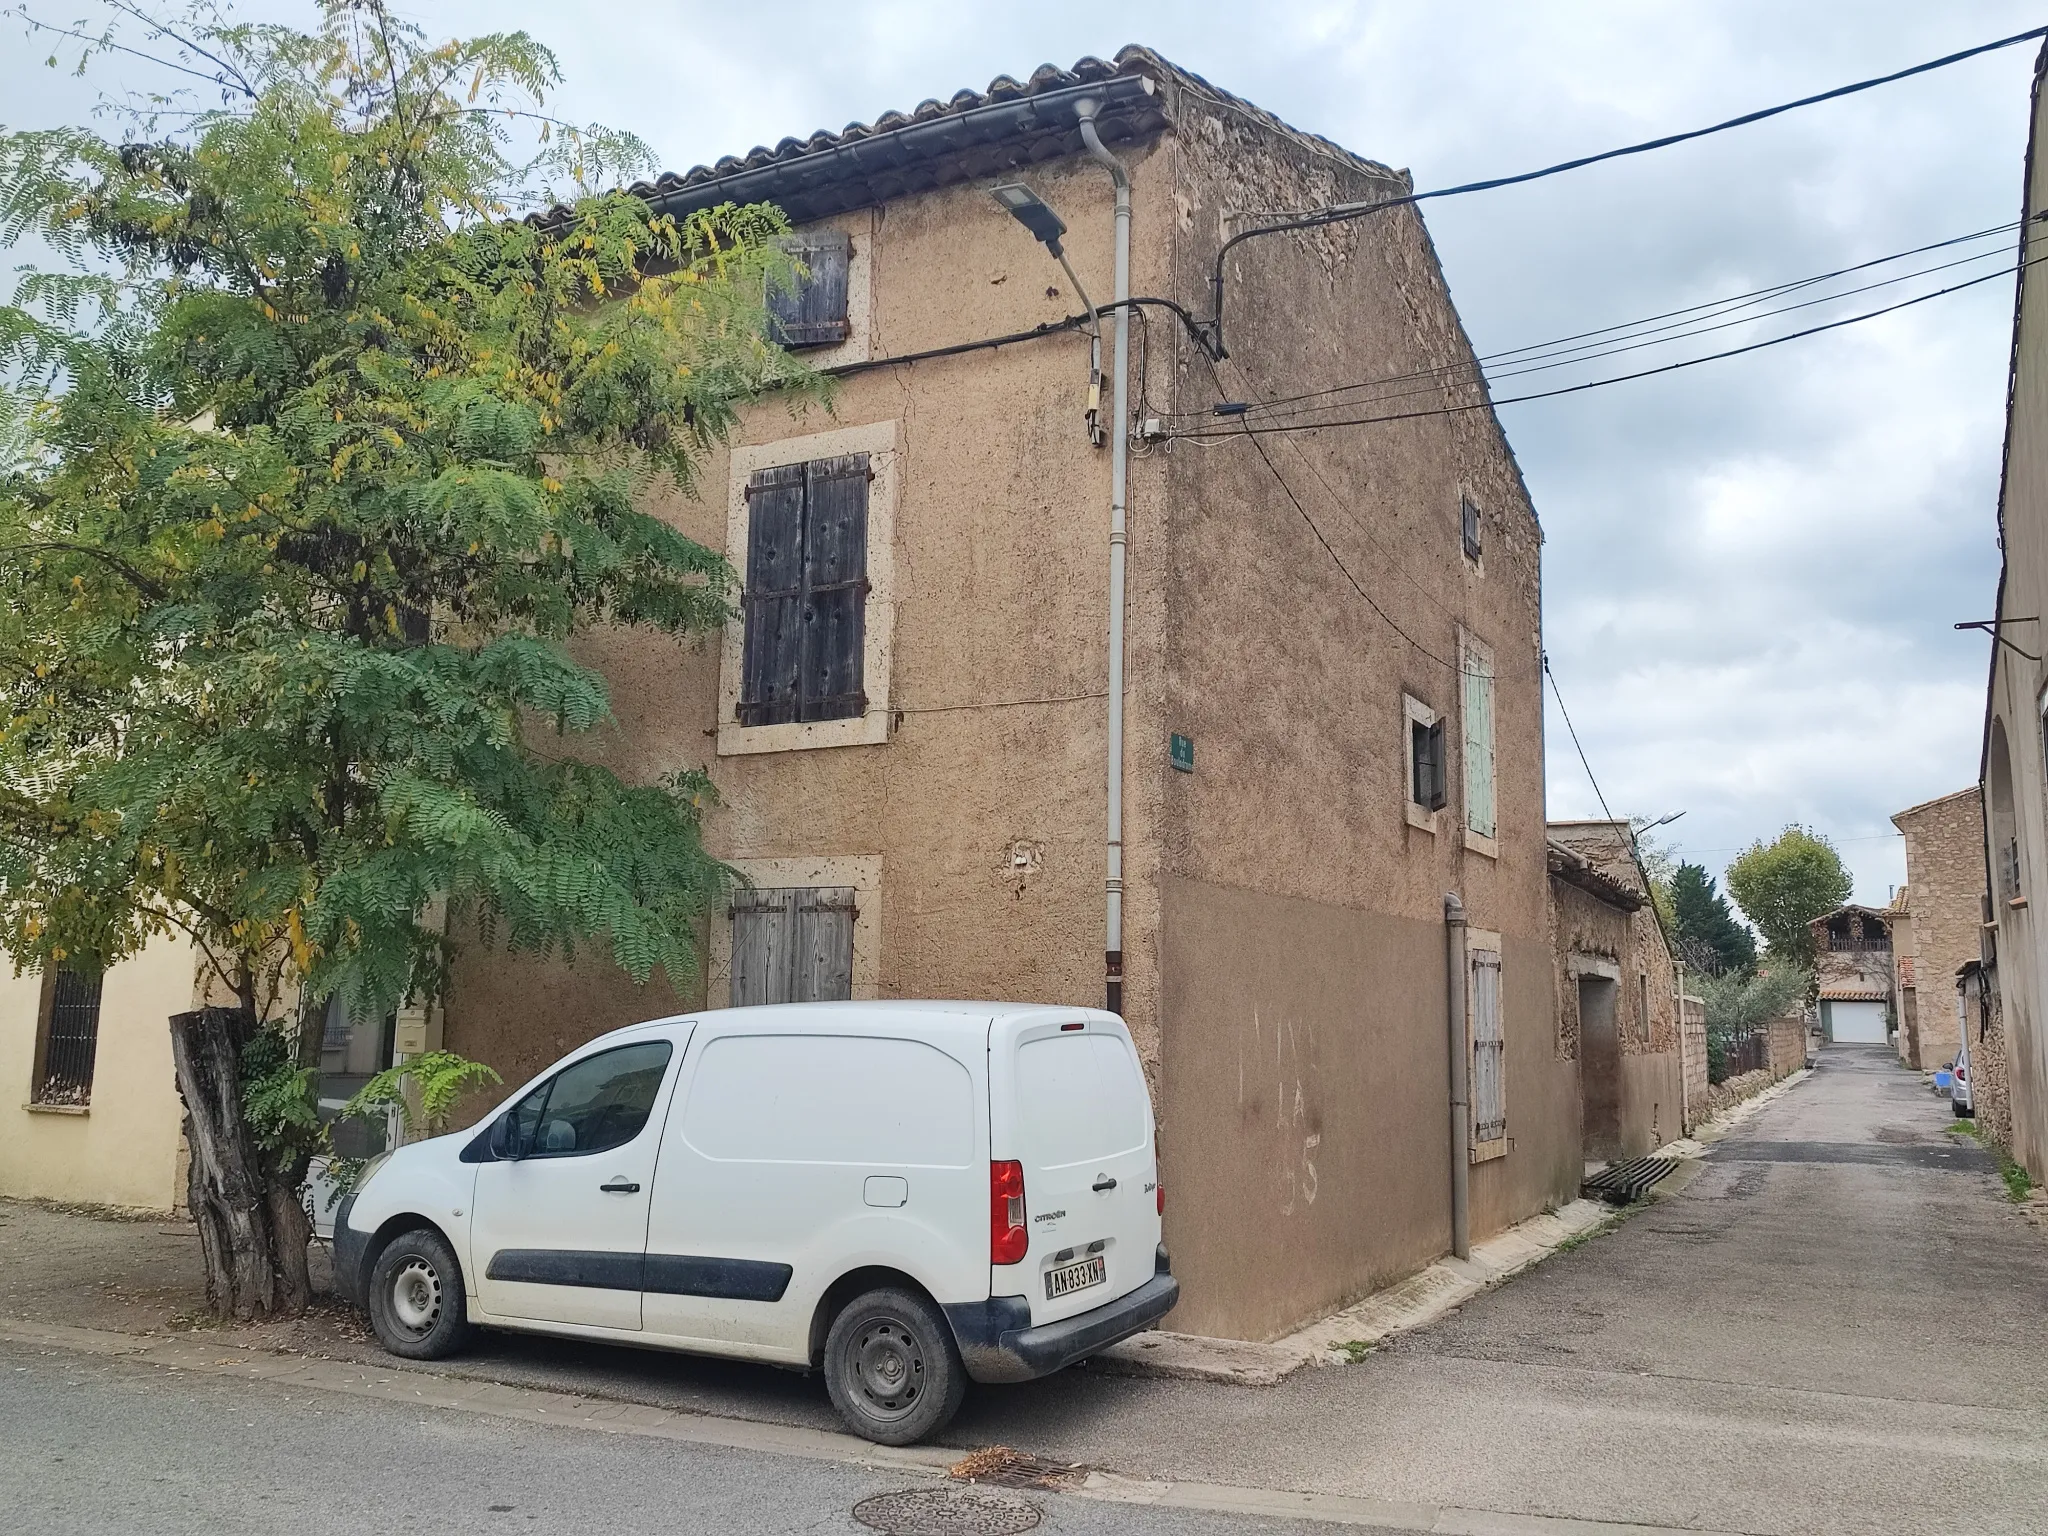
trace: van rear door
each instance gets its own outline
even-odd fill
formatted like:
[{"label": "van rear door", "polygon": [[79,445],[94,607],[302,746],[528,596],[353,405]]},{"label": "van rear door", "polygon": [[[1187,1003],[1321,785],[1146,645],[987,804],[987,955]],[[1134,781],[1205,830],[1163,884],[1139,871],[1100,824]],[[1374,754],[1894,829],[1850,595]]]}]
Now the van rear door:
[{"label": "van rear door", "polygon": [[1027,1296],[1034,1326],[1089,1311],[1136,1289],[1152,1278],[1160,1235],[1152,1113],[1144,1078],[1124,1024],[1112,1015],[1094,1013],[1065,1018],[1035,1014],[997,1021],[991,1044],[991,1158],[1017,1160],[1023,1167],[1028,1248],[1021,1263],[991,1266],[992,1294]]}]

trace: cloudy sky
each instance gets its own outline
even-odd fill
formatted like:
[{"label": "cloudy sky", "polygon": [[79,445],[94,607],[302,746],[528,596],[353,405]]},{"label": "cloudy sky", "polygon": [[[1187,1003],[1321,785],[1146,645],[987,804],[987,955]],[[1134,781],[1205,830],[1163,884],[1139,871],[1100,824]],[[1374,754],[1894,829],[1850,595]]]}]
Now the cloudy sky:
[{"label": "cloudy sky", "polygon": [[[1620,814],[1684,811],[1674,842],[1717,872],[1740,846],[1797,819],[1836,839],[1866,901],[1881,902],[1904,869],[1888,813],[1975,779],[1987,641],[1950,625],[1990,614],[1996,571],[1994,508],[2013,293],[2004,279],[1869,324],[1662,378],[1502,410],[1546,530],[1546,633],[1554,668],[1608,802]],[[1439,186],[1520,170],[1717,120],[2020,31],[2041,18],[2018,0],[1775,0],[1320,4],[1122,4],[1107,0],[983,8],[925,0],[784,0],[773,9],[675,0],[631,10],[469,0],[410,9],[430,29],[459,33],[523,26],[559,50],[569,80],[559,110],[636,129],[676,169],[1080,57],[1138,41],[1294,122]],[[1464,318],[1482,353],[1517,347],[1776,283],[2011,221],[2018,213],[2031,47],[2022,46],[1905,83],[1657,154],[1428,207],[1427,216]],[[33,67],[10,22],[0,60],[0,117],[10,129],[78,117],[89,88]],[[1553,707],[1548,744],[1551,815],[1599,814],[1594,795]],[[1812,313],[1827,319],[1953,279],[1948,276]],[[100,83],[153,84],[138,64],[98,76]]]}]

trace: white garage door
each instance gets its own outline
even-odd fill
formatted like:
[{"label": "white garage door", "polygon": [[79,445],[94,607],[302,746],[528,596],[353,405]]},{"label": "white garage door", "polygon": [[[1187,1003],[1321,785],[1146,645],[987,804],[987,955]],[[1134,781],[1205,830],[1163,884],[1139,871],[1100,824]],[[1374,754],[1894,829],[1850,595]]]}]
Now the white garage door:
[{"label": "white garage door", "polygon": [[1855,1043],[1884,1044],[1887,1040],[1884,1003],[1875,1001],[1829,1000],[1825,1005],[1829,1011],[1832,1025],[1831,1038],[1834,1043]]}]

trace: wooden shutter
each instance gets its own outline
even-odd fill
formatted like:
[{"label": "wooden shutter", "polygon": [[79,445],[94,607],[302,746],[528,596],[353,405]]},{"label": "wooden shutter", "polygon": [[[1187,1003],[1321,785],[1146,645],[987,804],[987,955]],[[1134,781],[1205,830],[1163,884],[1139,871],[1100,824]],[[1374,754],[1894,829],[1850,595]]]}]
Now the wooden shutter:
[{"label": "wooden shutter", "polygon": [[1463,725],[1467,828],[1475,834],[1490,838],[1496,833],[1493,668],[1490,657],[1472,647],[1461,647],[1464,691]]},{"label": "wooden shutter", "polygon": [[826,230],[788,237],[783,248],[805,269],[788,289],[771,289],[768,305],[772,337],[781,345],[791,349],[834,344],[844,341],[849,334],[848,287],[850,240],[845,232]]},{"label": "wooden shutter", "polygon": [[1441,720],[1427,726],[1419,720],[1411,720],[1412,790],[1413,802],[1427,810],[1436,810],[1445,803],[1444,725]]},{"label": "wooden shutter", "polygon": [[791,889],[748,889],[735,892],[731,908],[732,928],[731,1005],[752,1006],[790,1001],[791,979],[796,941],[796,905],[799,892]]},{"label": "wooden shutter", "polygon": [[751,477],[748,485],[749,541],[742,602],[743,624],[742,682],[738,719],[745,725],[784,723],[800,718],[804,623],[803,558],[805,466],[799,464],[760,470]]},{"label": "wooden shutter", "polygon": [[792,1002],[850,1000],[854,920],[856,913],[854,890],[848,888],[822,888],[798,892]]},{"label": "wooden shutter", "polygon": [[855,895],[851,888],[779,888],[736,891],[732,904],[732,1007],[850,999]]},{"label": "wooden shutter", "polygon": [[804,533],[804,586],[807,603],[804,618],[801,720],[825,720],[863,714],[867,701],[863,686],[864,617],[868,585],[866,574],[867,515],[870,478],[868,455],[860,454],[811,462],[805,468],[807,479]]},{"label": "wooden shutter", "polygon": [[1496,1141],[1505,1136],[1505,1097],[1504,1042],[1501,1001],[1501,960],[1499,952],[1475,949],[1470,953],[1471,985],[1470,1004],[1472,1140],[1475,1145]]}]

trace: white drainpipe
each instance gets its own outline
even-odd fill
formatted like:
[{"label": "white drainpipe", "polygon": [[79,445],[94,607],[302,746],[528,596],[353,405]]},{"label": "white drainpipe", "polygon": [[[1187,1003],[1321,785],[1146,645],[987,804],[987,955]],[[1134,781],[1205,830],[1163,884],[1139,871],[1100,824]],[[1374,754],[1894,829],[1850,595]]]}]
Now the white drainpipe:
[{"label": "white drainpipe", "polygon": [[1123,1005],[1123,847],[1124,647],[1127,527],[1128,407],[1131,187],[1127,169],[1104,147],[1094,124],[1100,103],[1088,98],[1076,104],[1081,137],[1091,156],[1107,168],[1114,182],[1113,350],[1110,435],[1112,462],[1109,556],[1105,988],[1107,1009],[1121,1014]]}]

